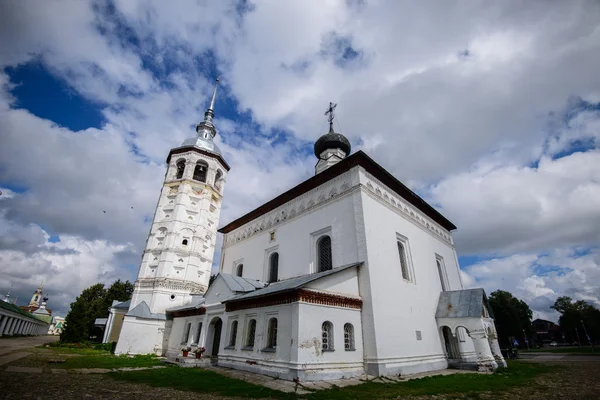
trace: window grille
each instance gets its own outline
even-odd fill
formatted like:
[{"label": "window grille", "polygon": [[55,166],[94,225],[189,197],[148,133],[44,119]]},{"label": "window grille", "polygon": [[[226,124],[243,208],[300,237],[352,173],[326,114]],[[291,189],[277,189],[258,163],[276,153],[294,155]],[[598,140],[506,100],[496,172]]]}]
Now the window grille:
[{"label": "window grille", "polygon": [[204,163],[202,162],[198,162],[195,167],[194,170],[193,179],[197,181],[204,182],[206,182],[206,178],[207,170],[208,166]]},{"label": "window grille", "polygon": [[236,320],[237,321],[233,321],[231,325],[231,331],[230,335],[229,346],[234,347],[235,347],[237,336],[238,321]]},{"label": "window grille", "polygon": [[185,160],[182,159],[177,162],[176,167],[177,168],[176,179],[181,179],[183,176],[185,168]]},{"label": "window grille", "polygon": [[255,337],[256,325],[256,321],[255,319],[251,319],[249,323],[248,330],[247,340],[246,343],[246,347],[254,347]]},{"label": "window grille", "polygon": [[334,349],[333,346],[333,326],[331,322],[327,321],[322,324],[322,350],[325,351],[331,351]]},{"label": "window grille", "polygon": [[237,267],[236,272],[236,276],[241,277],[242,277],[243,273],[243,264],[239,264]]},{"label": "window grille", "polygon": [[328,271],[332,269],[332,258],[331,243],[331,239],[328,235],[321,237],[318,241],[317,245],[318,253],[318,272]]},{"label": "window grille", "polygon": [[267,348],[274,349],[276,348],[277,344],[277,329],[278,322],[276,318],[271,318],[269,321],[268,327],[267,344]]},{"label": "window grille", "polygon": [[344,346],[345,350],[353,350],[355,349],[354,340],[354,332],[353,325],[347,322],[344,326]]},{"label": "window grille", "polygon": [[397,242],[399,254],[400,259],[401,269],[403,279],[408,280],[409,280],[408,266],[407,263],[406,252],[404,244],[399,241]]},{"label": "window grille", "polygon": [[268,282],[270,283],[278,281],[278,268],[279,256],[277,252],[276,252],[272,254],[271,254],[270,258],[269,267],[269,277]]}]

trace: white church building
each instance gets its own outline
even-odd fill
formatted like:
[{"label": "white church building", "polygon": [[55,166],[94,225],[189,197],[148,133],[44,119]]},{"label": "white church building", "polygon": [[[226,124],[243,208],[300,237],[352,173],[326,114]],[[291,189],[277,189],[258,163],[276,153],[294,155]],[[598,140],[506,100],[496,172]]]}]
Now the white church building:
[{"label": "white church building", "polygon": [[[204,347],[215,364],[300,381],[347,378],[368,374],[376,376],[407,374],[455,367],[489,370],[506,365],[499,348],[494,323],[483,289],[463,289],[453,237],[454,225],[362,151],[352,154],[349,139],[333,131],[333,104],[329,109],[330,130],[313,145],[317,163],[312,177],[217,230],[225,180],[230,168],[213,139],[216,133],[213,123],[216,88],[204,119],[196,128],[197,135],[170,151],[167,159],[168,167],[131,301],[119,319],[112,315],[120,306],[112,304],[110,321],[122,320],[116,354],[153,354],[182,359],[182,347]],[[208,287],[217,232],[224,234],[218,276]]]}]

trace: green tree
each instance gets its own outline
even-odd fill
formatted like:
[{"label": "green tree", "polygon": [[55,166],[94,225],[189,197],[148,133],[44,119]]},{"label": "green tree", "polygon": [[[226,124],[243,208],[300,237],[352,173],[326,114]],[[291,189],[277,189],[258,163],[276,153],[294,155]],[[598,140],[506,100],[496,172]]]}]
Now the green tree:
[{"label": "green tree", "polygon": [[566,296],[562,296],[555,301],[554,305],[550,307],[560,313],[559,324],[563,332],[569,341],[577,341],[577,333],[583,345],[588,343],[583,327],[584,323],[591,340],[596,342],[600,337],[600,311],[591,304],[582,300],[573,302],[572,298]]},{"label": "green tree", "polygon": [[491,293],[489,299],[489,304],[494,315],[495,323],[498,334],[498,338],[501,344],[505,346],[509,344],[509,337],[514,337],[523,343],[524,338],[524,332],[530,339],[532,331],[531,321],[533,314],[527,303],[514,297],[510,292],[498,290]]},{"label": "green tree", "polygon": [[101,282],[81,291],[82,292],[71,305],[70,310],[65,319],[65,327],[62,332],[60,338],[61,342],[77,342],[86,341],[95,336],[97,340],[102,338],[102,330],[94,326],[96,318],[103,318],[107,317],[109,308],[112,304],[113,300],[124,301],[128,300],[133,292],[133,285],[128,281],[124,282],[117,280],[107,290]]}]

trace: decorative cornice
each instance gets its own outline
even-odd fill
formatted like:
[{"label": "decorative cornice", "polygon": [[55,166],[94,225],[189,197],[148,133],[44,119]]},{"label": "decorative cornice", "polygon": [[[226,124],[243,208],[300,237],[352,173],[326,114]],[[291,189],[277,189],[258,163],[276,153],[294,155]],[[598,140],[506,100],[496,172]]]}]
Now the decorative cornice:
[{"label": "decorative cornice", "polygon": [[191,281],[167,278],[139,278],[134,285],[134,289],[163,289],[183,291],[200,294],[206,292],[207,286]]},{"label": "decorative cornice", "polygon": [[452,241],[451,234],[445,229],[423,213],[405,201],[390,190],[376,178],[372,175],[365,171],[365,175],[368,180],[366,186],[366,190],[382,201],[398,214],[410,220],[429,233],[452,245]]},{"label": "decorative cornice", "polygon": [[248,309],[266,307],[301,302],[346,308],[357,309],[361,309],[362,305],[362,299],[358,298],[304,289],[298,289],[293,291],[281,293],[277,293],[272,295],[263,297],[237,301],[231,301],[226,303],[226,312]]},{"label": "decorative cornice", "polygon": [[358,188],[359,184],[351,185],[352,175],[352,169],[297,197],[250,222],[224,234],[223,247],[227,247],[232,244],[246,239],[278,226],[295,218],[307,213],[325,204],[338,199],[348,194]]}]

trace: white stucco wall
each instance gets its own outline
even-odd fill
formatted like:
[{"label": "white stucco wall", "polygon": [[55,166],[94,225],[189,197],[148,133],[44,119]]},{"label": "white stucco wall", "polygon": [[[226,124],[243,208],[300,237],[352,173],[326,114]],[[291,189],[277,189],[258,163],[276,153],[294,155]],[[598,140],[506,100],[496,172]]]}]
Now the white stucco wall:
[{"label": "white stucco wall", "polygon": [[[439,294],[442,290],[435,257],[443,257],[450,290],[462,289],[454,246],[440,235],[432,232],[432,227],[440,228],[413,207],[408,206],[408,213],[391,203],[392,193],[368,174],[361,172],[361,178],[365,185],[374,189],[362,191],[361,199],[364,218],[364,234],[366,239],[367,265],[363,270],[369,283],[362,294],[367,297],[368,312],[372,313],[373,329],[369,334],[365,333],[365,341],[377,345],[368,347],[365,358],[372,371],[378,369],[381,374],[401,372],[405,373],[444,368],[447,364],[435,317]],[[403,279],[397,245],[398,235],[406,240],[407,257],[411,274],[410,282]],[[420,331],[421,340],[417,340],[416,331]]]},{"label": "white stucco wall", "polygon": [[[363,360],[363,340],[361,326],[361,314],[360,310],[303,303],[299,303],[299,323],[298,346],[297,351],[298,373],[302,381],[311,380],[341,379],[359,376],[364,373]],[[333,323],[333,351],[322,351],[322,326],[325,321]],[[353,325],[355,350],[344,350],[344,326],[347,322]]]},{"label": "white stucco wall", "polygon": [[[240,263],[244,264],[243,277],[264,281],[268,280],[268,258],[271,252],[275,251],[279,252],[279,280],[307,274],[317,271],[315,241],[323,234],[330,234],[332,242],[332,259],[334,267],[359,261],[356,244],[353,196],[358,192],[350,190],[343,192],[341,188],[346,184],[349,188],[353,179],[359,179],[356,171],[352,170],[302,196],[283,205],[266,216],[251,222],[227,234],[224,241],[222,261],[219,271],[235,275],[234,267]],[[246,232],[258,229],[266,218],[267,224],[263,230],[247,236]],[[282,213],[287,217],[277,222],[273,219]],[[275,239],[270,241],[270,232],[275,232]],[[239,240],[232,239],[239,236],[244,237]],[[331,196],[332,190],[335,190],[336,195]],[[304,212],[300,213],[300,208],[305,208]],[[297,216],[290,216],[293,212]]]},{"label": "white stucco wall", "polygon": [[167,347],[167,343],[171,326],[171,321],[166,321],[143,319],[125,316],[115,351],[115,354],[152,354],[163,355],[164,351]]}]

